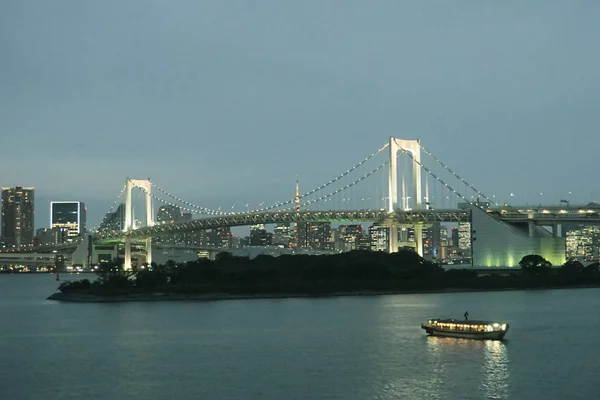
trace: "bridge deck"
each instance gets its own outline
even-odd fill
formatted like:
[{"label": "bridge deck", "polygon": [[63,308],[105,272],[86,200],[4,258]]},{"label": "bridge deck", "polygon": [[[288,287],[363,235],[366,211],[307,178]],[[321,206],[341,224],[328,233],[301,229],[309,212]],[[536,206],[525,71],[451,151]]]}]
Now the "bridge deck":
[{"label": "bridge deck", "polygon": [[[170,224],[157,224],[151,227],[138,228],[127,233],[121,232],[103,232],[97,235],[101,241],[118,241],[126,236],[139,239],[179,233],[210,229],[227,226],[240,226],[260,224],[327,222],[371,222],[388,223],[392,221],[401,224],[429,224],[437,222],[452,222],[457,223],[470,221],[470,209],[446,209],[444,210],[412,210],[408,211],[398,210],[392,214],[384,210],[314,211],[282,211],[255,213],[242,213],[194,220]],[[525,223],[531,221],[541,225],[572,222],[590,224],[600,224],[600,205],[576,206],[540,206],[490,207],[485,210],[499,220],[509,223]]]}]

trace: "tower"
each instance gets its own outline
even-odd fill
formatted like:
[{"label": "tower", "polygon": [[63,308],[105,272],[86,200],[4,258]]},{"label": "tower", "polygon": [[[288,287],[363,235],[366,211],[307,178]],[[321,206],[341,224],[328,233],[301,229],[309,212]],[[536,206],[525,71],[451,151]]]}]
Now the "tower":
[{"label": "tower", "polygon": [[[420,209],[422,204],[421,189],[421,149],[420,144],[418,139],[413,139],[407,140],[390,137],[389,147],[390,151],[389,168],[389,184],[388,213],[394,213],[398,205],[397,158],[397,153],[400,151],[410,154],[412,161],[413,189],[412,193],[414,201],[414,209]],[[397,225],[394,220],[390,225],[389,240],[389,252],[396,252],[398,240]],[[417,251],[421,256],[423,255],[422,242],[422,225],[415,225],[415,239],[417,246]],[[402,206],[407,206],[406,201],[402,201]]]},{"label": "tower", "polygon": [[299,182],[298,175],[296,181],[295,200],[295,211],[298,212],[300,211],[300,197],[299,186]]},{"label": "tower", "polygon": [[[306,236],[307,234],[306,223],[296,222],[294,228],[294,237],[295,247],[298,249],[305,247],[306,243]],[[300,199],[299,182],[298,175],[296,181],[294,204],[295,204],[295,212],[298,213],[301,211]]]},{"label": "tower", "polygon": [[[126,233],[133,229],[133,214],[131,194],[134,187],[140,188],[145,193],[146,222],[146,226],[150,227],[154,225],[152,206],[152,184],[149,179],[143,180],[134,180],[127,178],[126,181],[126,192],[125,219],[123,231]],[[124,270],[131,270],[131,238],[126,234],[125,241]],[[146,261],[149,265],[152,261],[151,240],[153,239],[149,238],[146,241]]]}]

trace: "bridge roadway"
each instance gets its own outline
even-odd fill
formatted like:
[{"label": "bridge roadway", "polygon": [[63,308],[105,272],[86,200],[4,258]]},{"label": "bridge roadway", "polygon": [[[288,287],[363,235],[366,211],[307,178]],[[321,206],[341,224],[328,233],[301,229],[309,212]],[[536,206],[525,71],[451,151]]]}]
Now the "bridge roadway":
[{"label": "bridge roadway", "polygon": [[[0,265],[28,265],[55,266],[55,254],[26,253],[0,252]],[[65,262],[69,262],[69,258],[65,257]]]},{"label": "bridge roadway", "polygon": [[[170,224],[157,224],[151,227],[139,228],[129,232],[129,237],[139,239],[229,226],[245,226],[249,225],[306,222],[388,222],[393,219],[400,224],[430,224],[434,222],[470,222],[470,211],[466,209],[437,209],[435,210],[413,210],[407,211],[399,210],[391,214],[384,210],[318,211],[284,212],[278,211],[247,214],[243,213],[206,218]],[[487,212],[502,221],[509,223],[523,223],[532,221],[539,225],[549,225],[565,223],[600,224],[600,205],[591,205],[509,206],[485,208]],[[118,241],[125,236],[125,232],[102,232],[96,237],[101,241]],[[77,243],[35,248],[41,252],[62,248],[66,249],[76,246]]]},{"label": "bridge roadway", "polygon": [[[384,210],[369,210],[331,211],[267,212],[246,214],[242,213],[168,224],[157,224],[151,227],[138,228],[127,233],[130,238],[142,238],[162,236],[176,233],[212,229],[227,226],[241,226],[261,224],[266,224],[314,222],[384,222],[394,219],[399,223],[409,224],[416,223],[430,224],[436,222],[468,222],[470,218],[470,210],[423,210],[399,211],[391,214]],[[125,232],[106,232],[98,235],[99,240],[107,240],[125,237]]]}]

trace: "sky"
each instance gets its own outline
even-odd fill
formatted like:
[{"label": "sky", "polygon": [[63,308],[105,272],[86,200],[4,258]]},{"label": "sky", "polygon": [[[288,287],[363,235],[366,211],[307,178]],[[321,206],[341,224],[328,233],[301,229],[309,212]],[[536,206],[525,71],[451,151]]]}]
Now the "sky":
[{"label": "sky", "polygon": [[537,194],[547,202],[557,201],[571,191],[572,201],[600,200],[595,167],[600,141],[600,2],[592,1],[533,0],[529,1],[330,1],[312,0],[210,1],[106,0],[94,2],[79,1],[5,0],[0,4],[0,186],[36,186],[36,226],[47,226],[49,200],[81,200],[87,203],[92,226],[109,209],[127,178],[150,178],[164,189],[192,203],[210,206],[290,199],[297,175],[306,191],[339,175],[385,143],[389,137],[416,139],[450,167],[485,193],[522,198]]}]

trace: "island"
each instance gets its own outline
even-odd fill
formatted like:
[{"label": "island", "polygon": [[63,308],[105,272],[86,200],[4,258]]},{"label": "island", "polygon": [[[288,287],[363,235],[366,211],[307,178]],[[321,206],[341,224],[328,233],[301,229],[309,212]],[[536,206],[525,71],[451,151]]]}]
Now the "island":
[{"label": "island", "polygon": [[595,263],[585,266],[576,261],[570,261],[559,267],[554,267],[540,255],[527,255],[519,262],[519,268],[498,274],[489,274],[467,269],[445,269],[433,262],[426,260],[413,251],[407,250],[391,253],[358,250],[334,255],[284,255],[276,257],[262,255],[252,258],[235,256],[227,252],[220,253],[215,260],[203,259],[180,264],[169,262],[165,265],[143,265],[136,269],[123,271],[121,259],[99,265],[96,280],[85,279],[61,283],[56,293],[47,298],[53,300],[80,302],[153,301],[162,300],[215,300],[234,299],[368,295],[414,293],[436,293],[443,292],[600,287],[600,264]]}]

